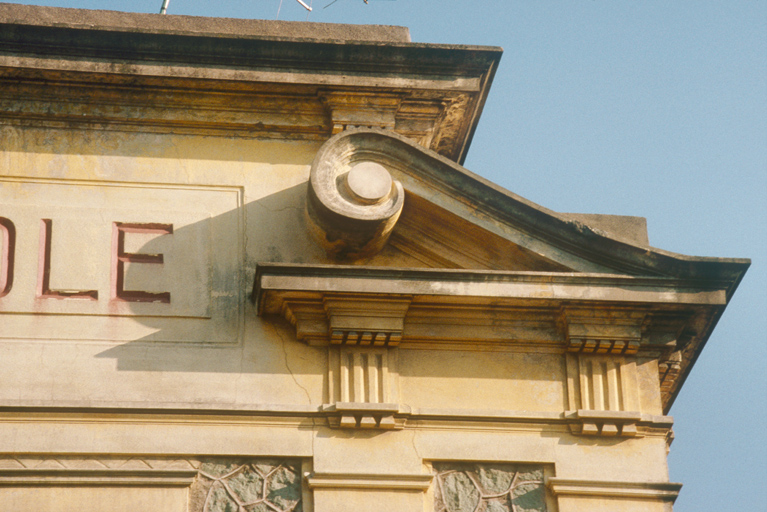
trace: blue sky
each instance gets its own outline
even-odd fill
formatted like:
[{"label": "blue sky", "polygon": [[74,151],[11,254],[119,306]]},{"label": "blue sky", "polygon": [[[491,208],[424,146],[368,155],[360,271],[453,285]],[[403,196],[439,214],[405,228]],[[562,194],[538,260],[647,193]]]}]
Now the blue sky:
[{"label": "blue sky", "polygon": [[[669,458],[671,480],[685,483],[675,511],[763,510],[767,499],[767,370],[767,53],[767,4],[764,0],[698,1],[551,1],[515,0],[506,2],[437,0],[340,0],[326,9],[329,0],[311,0],[314,10],[308,14],[296,0],[282,0],[279,19],[325,22],[407,25],[414,41],[502,46],[505,52],[465,165],[471,170],[547,208],[564,212],[601,213],[647,216],[651,244],[662,249],[693,255],[752,258],[752,265],[672,409],[676,435]],[[281,0],[170,0],[168,14],[274,19]],[[163,0],[63,0],[20,3],[158,13]]]}]

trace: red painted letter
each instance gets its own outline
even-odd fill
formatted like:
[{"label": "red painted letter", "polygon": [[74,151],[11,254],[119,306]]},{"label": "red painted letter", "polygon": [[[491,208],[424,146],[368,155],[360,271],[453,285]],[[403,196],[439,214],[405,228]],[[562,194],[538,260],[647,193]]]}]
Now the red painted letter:
[{"label": "red painted letter", "polygon": [[98,296],[97,290],[68,291],[50,290],[50,283],[51,259],[51,244],[52,222],[50,219],[41,219],[38,274],[37,295],[38,298],[47,298],[64,299],[68,298],[96,300]]},{"label": "red painted letter", "polygon": [[143,291],[124,290],[124,266],[125,262],[156,264],[164,264],[163,254],[149,254],[125,253],[125,233],[164,234],[173,234],[173,224],[159,224],[113,223],[112,255],[112,275],[111,296],[112,300],[128,302],[154,302],[171,303],[170,292],[155,293]]},{"label": "red painted letter", "polygon": [[0,256],[0,298],[8,294],[11,290],[13,282],[14,270],[15,240],[15,227],[11,220],[0,216],[0,237],[2,240],[2,253]]}]

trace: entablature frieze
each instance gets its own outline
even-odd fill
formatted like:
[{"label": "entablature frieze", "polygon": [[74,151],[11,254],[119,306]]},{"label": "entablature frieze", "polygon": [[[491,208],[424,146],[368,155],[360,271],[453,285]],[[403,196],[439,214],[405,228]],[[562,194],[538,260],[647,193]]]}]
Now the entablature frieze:
[{"label": "entablature frieze", "polygon": [[660,357],[677,350],[694,329],[697,317],[724,306],[724,292],[666,279],[592,274],[398,269],[352,266],[263,264],[258,267],[253,296],[259,315],[278,314],[295,325],[298,340],[311,345],[339,345],[381,347],[424,348],[445,344],[450,348],[481,349],[492,343],[510,349],[519,344],[534,352],[535,347],[585,355],[633,355],[640,352],[652,357]]},{"label": "entablature frieze", "polygon": [[[726,302],[725,291],[696,280],[577,273],[404,269],[337,265],[300,265],[269,263],[258,266],[253,295],[259,315],[281,315],[295,327],[297,340],[313,346],[326,346],[344,351],[329,359],[337,368],[329,368],[329,374],[358,371],[359,377],[340,377],[339,385],[353,386],[364,375],[375,385],[388,390],[396,388],[395,381],[377,370],[396,358],[388,356],[398,349],[500,350],[504,351],[560,353],[566,356],[568,398],[572,433],[585,435],[636,436],[639,408],[636,358],[657,359],[662,400],[668,402],[679,374],[685,349],[713,317],[720,314]],[[327,408],[326,415],[333,425],[361,428],[400,428],[407,416],[395,414],[394,405],[390,414],[371,415],[362,410],[346,414]],[[338,403],[398,403],[379,397],[373,400],[338,395],[328,406]]]}]

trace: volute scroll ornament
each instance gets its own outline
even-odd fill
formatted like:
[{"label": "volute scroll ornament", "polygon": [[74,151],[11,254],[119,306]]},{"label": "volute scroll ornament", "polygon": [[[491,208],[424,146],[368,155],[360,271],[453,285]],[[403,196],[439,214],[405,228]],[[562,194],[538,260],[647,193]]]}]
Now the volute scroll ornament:
[{"label": "volute scroll ornament", "polygon": [[352,144],[347,140],[348,147],[340,151],[338,147],[331,152],[325,150],[328,144],[320,150],[312,165],[308,189],[307,208],[308,225],[314,236],[330,255],[337,259],[354,260],[372,256],[383,248],[402,210],[405,196],[403,186],[393,179],[389,169],[377,161],[375,155],[356,151]]}]

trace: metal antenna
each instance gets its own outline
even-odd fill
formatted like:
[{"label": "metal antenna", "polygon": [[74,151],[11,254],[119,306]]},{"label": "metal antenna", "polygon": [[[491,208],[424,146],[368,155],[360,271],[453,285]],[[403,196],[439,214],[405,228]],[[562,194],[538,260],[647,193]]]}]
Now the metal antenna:
[{"label": "metal antenna", "polygon": [[166,14],[168,5],[170,0],[163,0],[163,2],[160,10],[160,14]]},{"label": "metal antenna", "polygon": [[[325,9],[329,7],[338,1],[339,0],[332,0],[332,1],[323,7],[323,9]],[[366,4],[369,4],[369,0],[364,0],[362,1]],[[389,1],[393,1],[395,0],[391,0]]]},{"label": "metal antenna", "polygon": [[[305,8],[308,12],[312,12],[312,7],[301,0],[296,0],[299,4]],[[277,15],[275,19],[278,19],[282,4],[282,0],[280,0],[279,7],[278,5]]]},{"label": "metal antenna", "polygon": [[303,1],[301,0],[297,0],[297,2],[303,6],[306,10],[310,12],[312,11],[312,7],[308,5]]}]

